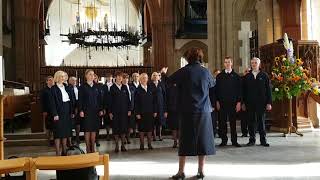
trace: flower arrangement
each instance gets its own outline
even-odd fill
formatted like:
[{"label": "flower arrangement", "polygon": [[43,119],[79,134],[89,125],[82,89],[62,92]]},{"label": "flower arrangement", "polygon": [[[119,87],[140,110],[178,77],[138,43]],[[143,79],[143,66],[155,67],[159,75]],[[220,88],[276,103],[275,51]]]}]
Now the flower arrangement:
[{"label": "flower arrangement", "polygon": [[287,55],[280,56],[275,58],[272,70],[272,75],[271,80],[272,86],[272,92],[273,100],[292,99],[292,97],[298,96],[303,93],[310,90],[315,94],[318,95],[320,94],[319,83],[315,78],[310,78],[309,71],[302,66],[304,62],[300,59],[296,59],[293,55],[293,47],[292,42],[289,42],[287,35],[285,33],[284,38],[284,46],[287,51]]}]

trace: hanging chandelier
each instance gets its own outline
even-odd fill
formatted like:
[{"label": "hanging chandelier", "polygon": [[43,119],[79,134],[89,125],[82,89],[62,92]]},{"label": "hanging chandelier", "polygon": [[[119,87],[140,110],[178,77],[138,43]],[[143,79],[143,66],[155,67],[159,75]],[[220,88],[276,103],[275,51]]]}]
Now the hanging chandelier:
[{"label": "hanging chandelier", "polygon": [[[117,15],[116,13],[115,23],[108,23],[108,13],[105,14],[101,23],[96,21],[98,13],[96,4],[96,0],[91,0],[91,2],[85,6],[85,14],[87,21],[83,22],[84,17],[81,17],[80,10],[80,5],[85,3],[81,3],[80,0],[77,0],[78,10],[76,16],[76,24],[72,26],[69,30],[68,34],[61,34],[59,35],[67,37],[67,40],[63,40],[63,42],[67,42],[71,44],[76,44],[82,48],[94,47],[97,51],[98,49],[105,50],[109,50],[112,48],[128,48],[131,46],[138,46],[140,43],[143,37],[134,27],[129,27],[129,8],[126,8],[128,12],[126,16],[128,21],[119,29]],[[108,4],[105,0],[98,0],[99,3],[104,2],[110,6],[110,14],[112,9],[111,4],[111,0]],[[117,8],[116,3],[114,9],[117,14]]]}]

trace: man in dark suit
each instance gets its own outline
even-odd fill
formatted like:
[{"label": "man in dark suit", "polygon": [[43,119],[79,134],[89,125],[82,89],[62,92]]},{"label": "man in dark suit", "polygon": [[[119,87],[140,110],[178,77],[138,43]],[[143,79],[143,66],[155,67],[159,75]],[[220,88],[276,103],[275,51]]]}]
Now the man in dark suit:
[{"label": "man in dark suit", "polygon": [[54,84],[53,78],[52,76],[48,76],[46,79],[46,87],[43,88],[40,93],[40,100],[42,113],[43,119],[45,122],[46,127],[47,131],[47,136],[49,145],[53,145],[53,141],[51,141],[52,135],[52,130],[53,117],[50,113],[50,98],[52,98],[51,92],[50,89]]},{"label": "man in dark suit", "polygon": [[263,72],[259,69],[261,60],[255,57],[251,59],[251,66],[252,70],[245,76],[243,87],[244,93],[244,102],[248,117],[248,123],[250,139],[249,140],[248,146],[252,146],[255,145],[256,139],[255,134],[258,129],[260,136],[260,142],[262,146],[268,147],[269,145],[266,140],[265,123],[265,119],[264,117],[266,109],[269,112],[272,108],[272,97],[271,93],[270,82],[267,74]]},{"label": "man in dark suit", "polygon": [[232,145],[236,147],[242,147],[237,143],[236,120],[236,115],[241,109],[241,79],[239,75],[232,69],[233,62],[232,58],[227,56],[224,60],[224,64],[225,68],[221,73],[217,75],[216,82],[216,99],[217,103],[216,107],[220,112],[219,131],[221,128],[221,136],[222,142],[219,146],[226,146],[228,141],[227,132],[227,120],[230,124]]}]

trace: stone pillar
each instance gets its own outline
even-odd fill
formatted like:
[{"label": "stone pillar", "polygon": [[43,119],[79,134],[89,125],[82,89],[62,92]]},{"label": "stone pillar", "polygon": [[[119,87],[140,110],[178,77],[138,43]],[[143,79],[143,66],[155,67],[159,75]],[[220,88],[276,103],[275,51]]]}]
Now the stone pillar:
[{"label": "stone pillar", "polygon": [[233,25],[233,4],[234,0],[207,0],[208,26],[208,68],[212,71],[215,69],[221,69],[223,66],[222,62],[225,56],[234,56],[234,48]]},{"label": "stone pillar", "polygon": [[23,0],[25,1],[18,0],[14,0],[14,9],[20,9],[14,12],[15,32],[14,38],[15,46],[16,70],[16,76],[17,80],[28,81],[32,91],[39,90],[40,86],[40,69],[39,46],[39,10],[40,0]]}]

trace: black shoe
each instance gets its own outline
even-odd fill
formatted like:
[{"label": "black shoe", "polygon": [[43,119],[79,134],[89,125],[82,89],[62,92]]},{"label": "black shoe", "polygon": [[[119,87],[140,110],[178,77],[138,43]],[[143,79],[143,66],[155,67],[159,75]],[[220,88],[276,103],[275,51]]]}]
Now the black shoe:
[{"label": "black shoe", "polygon": [[232,143],[232,146],[237,147],[243,147],[238,143]]},{"label": "black shoe", "polygon": [[153,150],[153,148],[151,144],[148,144],[148,148],[149,150]]},{"label": "black shoe", "polygon": [[144,145],[142,143],[140,146],[140,150],[144,150]]},{"label": "black shoe", "polygon": [[156,138],[153,138],[153,141],[156,141]]},{"label": "black shoe", "polygon": [[99,147],[100,147],[100,145],[99,141],[96,141],[96,146]]},{"label": "black shoe", "polygon": [[174,142],[173,148],[178,148],[177,142]]},{"label": "black shoe", "polygon": [[269,147],[271,145],[265,142],[264,142],[260,144],[265,147]]},{"label": "black shoe", "polygon": [[197,179],[203,179],[205,177],[203,173],[204,172],[198,172],[196,176]]},{"label": "black shoe", "polygon": [[223,147],[227,145],[227,142],[223,142],[218,146]]},{"label": "black shoe", "polygon": [[178,174],[180,173],[177,174],[172,176],[170,179],[177,180],[184,180],[185,178],[185,174],[184,173]]},{"label": "black shoe", "polygon": [[121,146],[121,152],[126,152],[128,150],[124,147],[126,146]]},{"label": "black shoe", "polygon": [[251,142],[247,143],[247,146],[254,146],[255,144],[255,142]]},{"label": "black shoe", "polygon": [[242,137],[248,137],[248,135],[246,134],[242,134],[241,138]]}]

